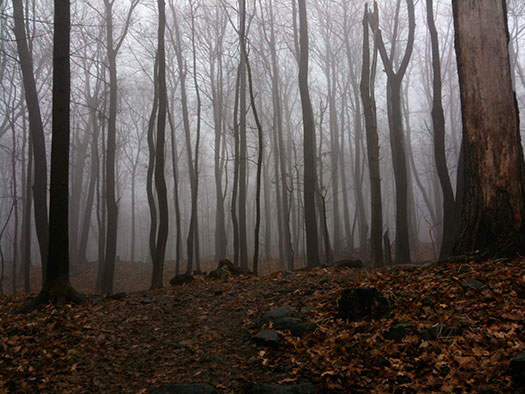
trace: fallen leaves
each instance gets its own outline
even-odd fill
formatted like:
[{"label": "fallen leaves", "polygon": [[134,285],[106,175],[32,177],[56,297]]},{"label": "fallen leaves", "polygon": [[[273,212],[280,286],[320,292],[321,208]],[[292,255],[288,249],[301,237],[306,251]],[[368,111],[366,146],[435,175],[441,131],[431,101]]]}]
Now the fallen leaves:
[{"label": "fallen leaves", "polygon": [[[507,374],[510,359],[525,349],[524,336],[525,303],[522,297],[525,277],[522,260],[494,261],[441,265],[424,268],[365,270],[325,268],[285,276],[280,273],[262,278],[230,278],[218,281],[199,279],[182,287],[130,294],[123,300],[105,299],[93,305],[56,309],[50,306],[26,315],[11,315],[12,310],[23,300],[14,298],[0,306],[0,393],[45,391],[146,393],[161,383],[205,381],[215,385],[222,393],[238,393],[248,382],[287,383],[311,381],[320,385],[321,389],[344,392],[347,386],[366,393],[404,392],[410,389],[419,392],[454,392],[460,386],[465,393],[475,391],[483,385],[495,392],[513,392]],[[252,331],[261,315],[284,304],[297,307],[304,319],[316,324],[317,329],[301,338],[284,333],[284,343],[279,349],[261,348],[250,342]],[[390,317],[379,320],[346,323],[334,318],[339,293],[347,287],[375,287],[393,302],[394,308]],[[424,340],[418,332],[433,327],[460,328],[459,336],[439,335],[433,340]],[[398,343],[383,336],[392,328],[406,323],[412,328]],[[467,278],[474,278],[488,286],[479,290],[463,289],[460,284]]]}]

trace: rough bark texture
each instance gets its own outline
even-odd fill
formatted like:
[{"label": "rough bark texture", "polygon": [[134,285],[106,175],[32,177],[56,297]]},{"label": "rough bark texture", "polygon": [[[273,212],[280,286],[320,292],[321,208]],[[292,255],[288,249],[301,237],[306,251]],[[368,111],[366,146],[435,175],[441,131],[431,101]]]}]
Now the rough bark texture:
[{"label": "rough bark texture", "polygon": [[517,253],[525,254],[525,228],[523,217],[525,210],[525,175],[523,155],[519,131],[519,119],[516,99],[512,87],[511,71],[508,50],[508,33],[505,0],[453,0],[456,48],[461,95],[463,124],[464,171],[465,193],[458,237],[453,251],[458,254],[479,250],[492,256],[511,256]]}]

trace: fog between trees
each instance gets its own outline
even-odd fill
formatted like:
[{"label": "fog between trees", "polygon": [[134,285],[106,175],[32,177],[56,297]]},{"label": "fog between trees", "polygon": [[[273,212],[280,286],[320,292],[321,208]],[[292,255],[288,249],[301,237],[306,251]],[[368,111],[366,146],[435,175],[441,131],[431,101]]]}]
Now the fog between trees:
[{"label": "fog between trees", "polygon": [[[350,255],[377,267],[391,260],[400,263],[438,259],[444,238],[459,213],[448,217],[457,196],[457,176],[462,140],[462,121],[451,2],[434,1],[431,20],[427,14],[428,1],[383,0],[370,8],[364,24],[365,1],[191,0],[165,0],[165,21],[156,1],[74,1],[71,10],[71,130],[69,186],[69,250],[72,269],[78,269],[93,261],[98,265],[97,291],[112,292],[115,260],[156,262],[151,286],[163,286],[163,264],[177,267],[179,273],[211,270],[219,259],[229,258],[242,268],[263,272],[327,263]],[[10,292],[30,290],[30,270],[38,269],[47,251],[45,246],[47,218],[44,190],[49,188],[50,147],[53,32],[53,4],[50,0],[0,2],[0,167],[0,217],[2,266],[8,278],[3,287]],[[507,1],[511,70],[520,110],[525,106],[524,38],[525,6],[520,0]],[[444,151],[435,153],[434,79],[437,70],[441,71]],[[375,99],[378,151],[370,143],[371,109]],[[449,176],[449,208],[444,208],[442,187],[445,175]],[[435,19],[437,52],[432,50],[429,21]],[[318,249],[307,251],[311,236],[318,241]],[[364,57],[362,40],[368,36]],[[451,254],[450,238],[445,255]],[[317,233],[305,231],[305,223]]]}]

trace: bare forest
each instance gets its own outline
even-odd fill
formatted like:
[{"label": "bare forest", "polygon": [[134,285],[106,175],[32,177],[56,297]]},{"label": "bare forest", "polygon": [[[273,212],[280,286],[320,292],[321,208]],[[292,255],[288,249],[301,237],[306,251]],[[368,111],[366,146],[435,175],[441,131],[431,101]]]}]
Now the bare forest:
[{"label": "bare forest", "polygon": [[[525,252],[525,168],[523,152],[525,97],[525,2],[521,0],[308,0],[0,0],[0,294],[26,313],[44,304],[99,303],[93,294],[128,297],[126,293],[167,288],[186,289],[196,298],[211,278],[263,289],[259,278],[292,278],[296,291],[317,274],[343,278],[377,287],[366,272],[382,284],[389,269],[429,269],[433,276],[439,264],[511,262],[523,292],[523,256]],[[344,373],[333,365],[324,364],[321,370],[309,369],[318,390],[337,389],[342,381],[324,372]],[[127,391],[100,383],[101,391]],[[494,271],[505,280],[507,271],[500,267]],[[318,354],[335,349],[325,342]],[[407,288],[417,288],[418,279],[412,278]],[[524,351],[523,341],[511,349]],[[363,392],[375,392],[363,382]],[[344,291],[338,305],[344,309]],[[294,355],[301,357],[297,341]],[[241,387],[226,385],[234,393]]]}]

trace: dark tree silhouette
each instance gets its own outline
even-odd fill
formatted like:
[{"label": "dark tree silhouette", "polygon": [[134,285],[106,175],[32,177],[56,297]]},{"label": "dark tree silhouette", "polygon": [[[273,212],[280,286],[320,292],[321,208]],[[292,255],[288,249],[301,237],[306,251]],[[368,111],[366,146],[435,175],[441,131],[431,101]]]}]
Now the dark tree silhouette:
[{"label": "dark tree silhouette", "polygon": [[303,119],[304,141],[303,151],[304,157],[304,209],[306,232],[307,266],[312,267],[319,266],[318,235],[315,198],[316,188],[316,159],[315,136],[315,127],[313,115],[313,111],[309,93],[308,80],[309,55],[308,48],[309,43],[308,34],[308,24],[306,4],[305,0],[299,0],[298,4],[300,40],[299,69],[299,85],[302,108]]}]

